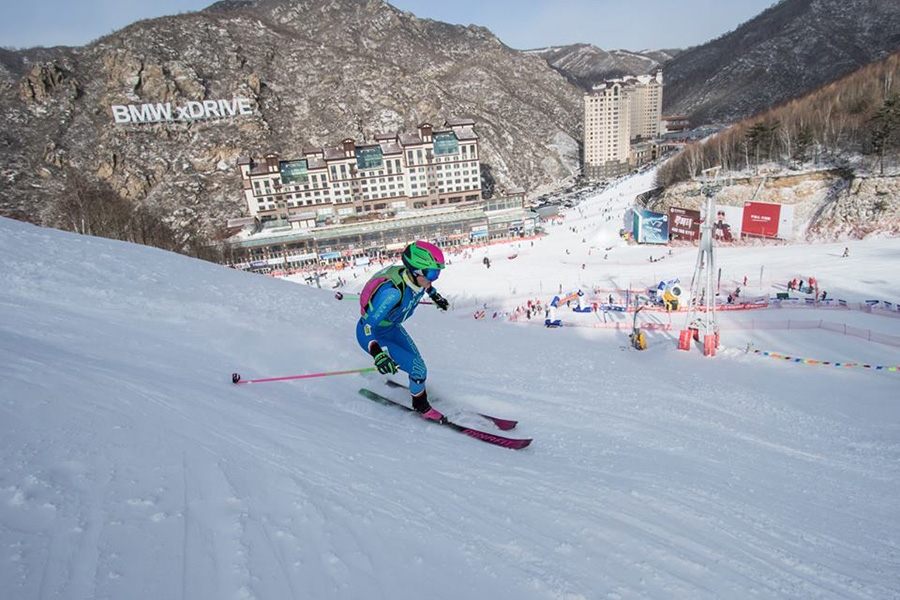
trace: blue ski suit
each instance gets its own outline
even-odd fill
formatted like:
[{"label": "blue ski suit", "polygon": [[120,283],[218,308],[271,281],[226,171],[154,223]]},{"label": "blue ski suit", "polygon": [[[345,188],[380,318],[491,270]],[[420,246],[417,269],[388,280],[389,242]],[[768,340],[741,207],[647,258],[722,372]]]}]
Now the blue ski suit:
[{"label": "blue ski suit", "polygon": [[389,278],[377,288],[363,309],[363,314],[357,324],[356,332],[359,345],[368,353],[370,342],[374,340],[383,348],[387,348],[390,356],[409,377],[409,391],[414,396],[420,394],[425,388],[427,369],[424,361],[414,342],[401,324],[413,315],[420,301],[426,293],[427,288],[418,288],[410,283],[403,267],[392,267],[381,271],[373,277],[383,276],[392,269],[399,269],[399,273],[394,270],[395,278]]}]

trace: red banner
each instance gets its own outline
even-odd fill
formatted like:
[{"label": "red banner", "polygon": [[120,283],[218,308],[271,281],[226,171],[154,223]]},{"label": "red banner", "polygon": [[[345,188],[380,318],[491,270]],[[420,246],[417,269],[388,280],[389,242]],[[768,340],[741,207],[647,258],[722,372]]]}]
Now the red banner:
[{"label": "red banner", "polygon": [[669,212],[669,226],[670,236],[675,239],[694,241],[700,239],[700,224],[701,216],[699,211],[677,207],[670,207]]},{"label": "red banner", "polygon": [[779,226],[781,204],[777,204],[753,202],[745,202],[744,205],[742,225],[742,233],[747,235],[771,238],[777,237]]}]

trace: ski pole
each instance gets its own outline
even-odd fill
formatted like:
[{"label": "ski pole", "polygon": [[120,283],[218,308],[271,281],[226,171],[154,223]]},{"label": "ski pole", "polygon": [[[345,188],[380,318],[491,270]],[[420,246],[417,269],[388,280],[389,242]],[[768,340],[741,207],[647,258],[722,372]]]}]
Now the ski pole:
[{"label": "ski pole", "polygon": [[266,378],[246,380],[241,379],[240,373],[232,373],[232,382],[235,384],[244,384],[292,380],[351,374],[369,372],[377,370],[376,366],[358,369],[326,372]]},{"label": "ski pole", "polygon": [[[345,294],[339,291],[335,293],[335,298],[338,300],[359,300],[360,296],[359,294]],[[430,305],[434,302],[426,301],[420,301],[419,304]]]}]

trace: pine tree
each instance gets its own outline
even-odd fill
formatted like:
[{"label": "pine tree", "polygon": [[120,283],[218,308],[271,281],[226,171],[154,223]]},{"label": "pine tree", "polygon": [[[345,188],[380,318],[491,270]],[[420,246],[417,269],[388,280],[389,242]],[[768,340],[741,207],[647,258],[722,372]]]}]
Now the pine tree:
[{"label": "pine tree", "polygon": [[900,148],[900,94],[894,94],[886,99],[872,119],[872,146],[879,159],[880,174],[884,175],[884,161],[885,155],[890,149]]}]

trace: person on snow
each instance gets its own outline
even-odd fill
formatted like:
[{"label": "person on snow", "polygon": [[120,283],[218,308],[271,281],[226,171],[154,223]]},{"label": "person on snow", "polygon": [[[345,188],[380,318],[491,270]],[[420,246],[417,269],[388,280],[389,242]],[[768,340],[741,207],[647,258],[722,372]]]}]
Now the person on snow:
[{"label": "person on snow", "polygon": [[358,345],[372,356],[380,374],[394,374],[401,370],[408,374],[413,408],[425,418],[438,421],[444,420],[444,416],[429,405],[425,383],[427,372],[425,363],[414,342],[401,324],[413,315],[417,306],[426,293],[438,308],[443,311],[449,310],[449,303],[433,286],[445,264],[443,253],[436,245],[420,240],[408,245],[402,254],[402,265],[389,266],[375,274],[367,283],[360,296],[361,314],[356,330]]}]

